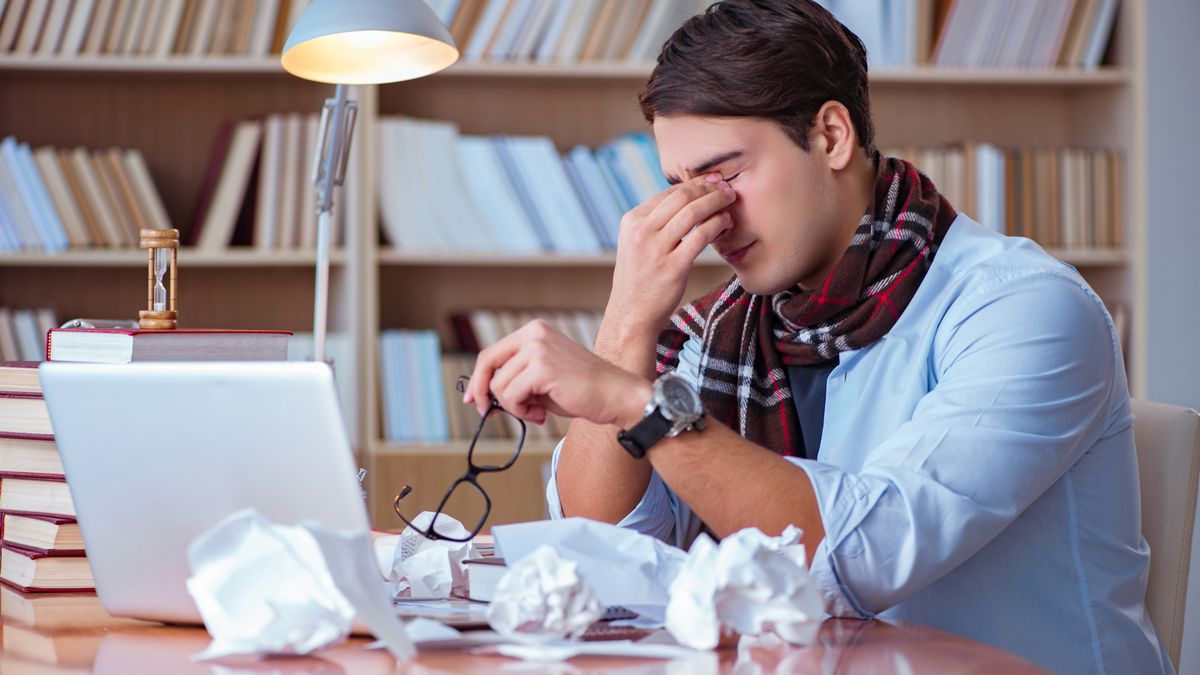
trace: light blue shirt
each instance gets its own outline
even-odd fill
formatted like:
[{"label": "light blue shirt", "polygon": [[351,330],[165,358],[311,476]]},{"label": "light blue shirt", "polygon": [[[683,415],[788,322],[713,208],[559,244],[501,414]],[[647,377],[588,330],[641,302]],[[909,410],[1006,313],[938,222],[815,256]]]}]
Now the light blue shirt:
[{"label": "light blue shirt", "polygon": [[[1103,303],[1074,269],[1052,258],[1027,239],[1001,236],[960,215],[951,227],[916,295],[888,335],[864,349],[843,353],[828,378],[823,432],[817,460],[787,458],[807,473],[815,491],[825,531],[810,569],[833,615],[906,621],[930,626],[1010,650],[1058,673],[1173,673],[1143,604],[1150,552],[1140,532],[1139,489],[1128,390],[1120,346]],[[687,548],[700,530],[701,521],[656,473],[639,504],[619,524]],[[677,373],[696,381],[699,345],[687,342]],[[562,517],[555,479],[560,442],[547,492],[551,515]]]}]

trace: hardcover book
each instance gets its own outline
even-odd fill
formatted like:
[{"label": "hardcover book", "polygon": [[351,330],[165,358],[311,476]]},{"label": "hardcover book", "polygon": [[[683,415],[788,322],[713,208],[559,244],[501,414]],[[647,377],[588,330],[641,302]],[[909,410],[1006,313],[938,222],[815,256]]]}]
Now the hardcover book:
[{"label": "hardcover book", "polygon": [[71,555],[80,556],[85,554],[82,537],[77,521],[71,517],[10,513],[0,514],[3,524],[0,530],[3,534],[3,541],[46,555]]},{"label": "hardcover book", "polygon": [[80,592],[94,590],[94,583],[88,560],[80,554],[64,555],[43,553],[4,541],[0,546],[0,580],[22,591]]},{"label": "hardcover book", "polygon": [[47,359],[51,361],[64,361],[102,363],[126,363],[143,361],[286,361],[289,331],[236,330],[214,329],[181,329],[166,331],[147,331],[132,329],[52,329],[47,336]]}]

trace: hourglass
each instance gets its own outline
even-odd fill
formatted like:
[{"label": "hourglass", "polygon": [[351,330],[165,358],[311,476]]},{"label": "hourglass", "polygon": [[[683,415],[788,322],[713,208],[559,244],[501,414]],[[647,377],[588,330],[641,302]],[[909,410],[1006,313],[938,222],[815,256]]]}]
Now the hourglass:
[{"label": "hourglass", "polygon": [[141,229],[140,234],[140,248],[149,249],[148,272],[148,288],[147,309],[139,312],[139,327],[144,330],[168,330],[176,328],[177,315],[176,307],[177,253],[179,242],[179,231],[175,229]]}]

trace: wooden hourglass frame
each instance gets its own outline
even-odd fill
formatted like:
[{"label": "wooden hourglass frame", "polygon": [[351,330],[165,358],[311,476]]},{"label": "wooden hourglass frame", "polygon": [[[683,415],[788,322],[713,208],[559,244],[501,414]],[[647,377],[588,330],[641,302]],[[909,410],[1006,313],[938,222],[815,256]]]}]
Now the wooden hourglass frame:
[{"label": "wooden hourglass frame", "polygon": [[[148,250],[148,282],[147,309],[139,311],[139,327],[144,330],[171,330],[176,328],[177,321],[176,300],[177,266],[177,253],[179,245],[179,231],[175,229],[141,229],[139,247]],[[156,264],[156,251],[160,251],[159,255],[169,255],[169,266],[164,275],[169,277],[169,291],[164,308],[155,308],[155,285],[161,282]]]}]

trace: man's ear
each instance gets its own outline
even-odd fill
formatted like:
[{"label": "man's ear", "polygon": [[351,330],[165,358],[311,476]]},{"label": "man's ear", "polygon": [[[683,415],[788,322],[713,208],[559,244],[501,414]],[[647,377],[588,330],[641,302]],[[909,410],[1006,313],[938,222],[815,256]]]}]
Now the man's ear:
[{"label": "man's ear", "polygon": [[827,101],[818,111],[814,119],[813,129],[814,137],[814,150],[825,154],[829,167],[836,172],[847,167],[858,148],[857,137],[848,109],[838,101]]}]

